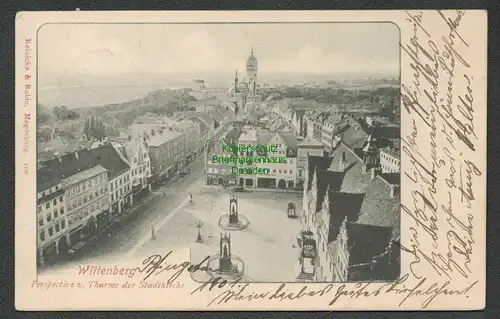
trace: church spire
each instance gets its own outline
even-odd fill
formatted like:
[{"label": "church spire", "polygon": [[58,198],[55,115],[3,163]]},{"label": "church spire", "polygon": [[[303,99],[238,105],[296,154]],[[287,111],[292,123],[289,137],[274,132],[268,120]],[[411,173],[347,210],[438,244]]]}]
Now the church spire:
[{"label": "church spire", "polygon": [[252,44],[251,51],[251,55],[255,54],[254,53],[254,48]]}]

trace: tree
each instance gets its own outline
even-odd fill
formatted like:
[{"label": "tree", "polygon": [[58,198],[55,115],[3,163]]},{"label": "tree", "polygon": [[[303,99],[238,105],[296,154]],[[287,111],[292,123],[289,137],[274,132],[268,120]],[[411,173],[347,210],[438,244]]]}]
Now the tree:
[{"label": "tree", "polygon": [[44,106],[40,104],[38,105],[37,114],[37,119],[39,123],[39,124],[43,124],[47,123],[50,119],[51,115],[49,110]]},{"label": "tree", "polygon": [[88,140],[94,140],[103,141],[106,136],[106,128],[104,124],[96,117],[92,115],[91,115],[86,118],[84,126],[83,132],[86,136]]},{"label": "tree", "polygon": [[56,105],[53,110],[53,114],[55,115],[57,120],[71,120],[79,118],[79,114],[72,110],[69,110],[66,106],[62,106],[58,107]]}]

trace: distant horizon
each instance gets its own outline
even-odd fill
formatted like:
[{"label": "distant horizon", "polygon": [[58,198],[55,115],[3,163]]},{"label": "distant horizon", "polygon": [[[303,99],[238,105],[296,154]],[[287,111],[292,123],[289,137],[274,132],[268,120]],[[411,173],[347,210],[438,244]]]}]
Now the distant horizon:
[{"label": "distant horizon", "polygon": [[[118,75],[111,77],[102,78],[96,75],[88,75],[82,74],[77,77],[72,77],[71,81],[60,81],[51,85],[39,86],[38,93],[38,103],[50,108],[64,105],[71,109],[102,106],[112,104],[124,103],[136,99],[142,98],[151,92],[164,89],[187,89],[196,87],[194,79],[203,78],[207,87],[230,88],[234,75],[226,80],[225,74],[214,74],[212,79],[197,73],[184,73],[174,74],[147,74],[122,76]],[[260,85],[267,83],[281,85],[299,85],[308,82],[324,83],[328,80],[334,80],[364,78],[391,79],[399,79],[399,75],[351,74],[337,75],[308,73],[264,73],[259,81]]]}]

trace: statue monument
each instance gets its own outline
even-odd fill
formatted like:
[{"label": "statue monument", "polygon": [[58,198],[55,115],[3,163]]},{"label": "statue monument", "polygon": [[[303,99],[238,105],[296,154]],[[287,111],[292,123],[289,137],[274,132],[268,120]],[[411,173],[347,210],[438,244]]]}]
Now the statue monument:
[{"label": "statue monument", "polygon": [[244,216],[240,214],[238,206],[238,199],[234,196],[230,196],[229,201],[229,213],[221,216],[219,220],[219,226],[226,230],[242,230],[248,227],[249,223],[248,219]]}]

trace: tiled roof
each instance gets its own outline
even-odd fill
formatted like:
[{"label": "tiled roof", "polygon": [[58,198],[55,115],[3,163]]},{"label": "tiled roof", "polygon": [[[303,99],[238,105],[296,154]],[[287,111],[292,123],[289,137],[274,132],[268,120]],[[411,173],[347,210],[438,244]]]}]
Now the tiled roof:
[{"label": "tiled roof", "polygon": [[306,189],[308,192],[311,188],[313,178],[313,174],[316,170],[316,172],[321,172],[326,170],[331,164],[332,158],[324,156],[308,156],[307,160],[308,162],[307,166],[308,168],[308,184]]},{"label": "tiled roof", "polygon": [[348,146],[349,148],[353,149],[362,147],[368,135],[362,128],[358,126],[354,126],[350,124],[349,128],[343,132],[338,135],[342,138],[342,142]]},{"label": "tiled roof", "polygon": [[42,166],[37,172],[37,180],[38,190],[41,191],[56,185],[63,179],[67,178],[101,164],[108,172],[108,178],[112,179],[130,167],[121,157],[111,143],[107,143],[103,145],[90,150],[87,149],[78,151],[78,160],[74,152],[48,161],[42,162]]},{"label": "tiled roof", "polygon": [[353,224],[348,223],[347,226],[348,241],[347,245],[350,253],[349,260],[349,266],[351,266],[371,262],[373,257],[383,253],[388,246],[392,235],[392,227],[387,227],[373,226],[369,225]]},{"label": "tiled roof", "polygon": [[288,147],[293,148],[295,151],[297,148],[297,139],[293,132],[279,132],[279,135],[284,139],[287,146]]},{"label": "tiled roof", "polygon": [[37,192],[41,192],[51,188],[59,184],[61,180],[61,178],[60,174],[57,174],[51,171],[52,170],[48,167],[43,167],[37,170]]},{"label": "tiled roof", "polygon": [[399,138],[400,136],[400,127],[398,126],[376,126],[373,128],[373,132],[374,136],[378,138],[382,137],[389,138]]},{"label": "tiled roof", "polygon": [[171,140],[175,139],[184,134],[173,129],[172,130],[166,129],[165,130],[159,131],[154,134],[154,135],[150,134],[148,135],[147,140],[147,144],[151,147],[158,147],[166,143]]},{"label": "tiled roof", "polygon": [[325,121],[325,122],[330,124],[335,125],[339,123],[344,120],[343,119],[342,116],[338,114],[334,114],[336,115],[330,115]]},{"label": "tiled roof", "polygon": [[236,145],[238,142],[239,138],[242,133],[241,129],[240,129],[237,127],[232,127],[227,133],[224,138],[224,143],[228,144],[229,145]]},{"label": "tiled roof", "polygon": [[390,196],[390,187],[380,176],[376,176],[376,178],[368,183],[368,187],[366,191],[365,199],[361,208],[360,215],[356,223],[367,225],[386,227],[390,227],[393,231],[393,238],[399,237],[400,233],[400,219],[401,207],[399,195],[392,198]]},{"label": "tiled roof", "polygon": [[321,142],[314,138],[306,138],[302,140],[299,140],[298,143],[298,147],[305,147],[303,148],[312,147],[319,147],[323,148],[324,146]]},{"label": "tiled roof", "polygon": [[332,159],[329,168],[332,171],[339,171],[341,158],[343,153],[345,154],[345,175],[343,183],[340,189],[340,191],[348,193],[365,193],[368,186],[367,182],[371,179],[370,172],[365,173],[363,168],[365,163],[350,149],[345,144],[341,144],[329,155]]},{"label": "tiled roof", "polygon": [[330,191],[328,194],[329,207],[328,205],[330,219],[329,219],[327,227],[328,231],[328,241],[329,243],[337,239],[342,223],[346,217],[348,221],[354,221],[358,218],[365,194],[357,194],[345,193],[334,191]]},{"label": "tiled roof", "polygon": [[129,162],[131,162],[133,157],[136,153],[139,147],[143,148],[144,150],[148,149],[145,141],[143,137],[136,137],[138,138],[133,138],[124,144],[124,148],[125,156]]},{"label": "tiled roof", "polygon": [[62,180],[63,186],[64,187],[71,185],[95,176],[99,174],[103,173],[107,171],[103,166],[99,165],[98,165],[91,168],[84,170],[81,171]]},{"label": "tiled roof", "polygon": [[383,173],[379,175],[381,176],[380,177],[385,180],[388,184],[396,185],[400,185],[400,179],[401,181],[400,174],[401,173]]},{"label": "tiled roof", "polygon": [[276,134],[276,132],[269,131],[265,131],[259,130],[257,133],[258,144],[261,145],[269,145],[269,144],[271,140]]},{"label": "tiled roof", "polygon": [[53,186],[60,182],[61,180],[91,168],[97,166],[96,160],[90,154],[90,150],[84,149],[86,150],[81,150],[76,153],[75,152],[63,155],[58,158],[42,162],[42,166],[37,172],[37,183],[38,191],[41,191]]},{"label": "tiled roof", "polygon": [[124,161],[117,151],[113,145],[109,143],[97,148],[91,149],[90,151],[91,155],[95,158],[98,163],[108,170],[108,179],[111,180],[118,176],[122,174],[130,168],[129,164]]},{"label": "tiled roof", "polygon": [[[354,152],[341,143],[334,151],[331,155],[331,162],[329,170],[334,171],[339,171],[339,165],[341,160],[342,154],[345,154],[345,171],[341,186],[338,191],[345,193],[358,194],[365,194],[363,202],[360,211],[359,218],[356,222],[369,225],[393,227],[395,232],[393,236],[397,237],[399,233],[400,213],[400,203],[399,196],[391,197],[391,189],[389,185],[399,181],[399,174],[385,174],[382,176],[377,175],[373,181],[371,178],[371,171],[364,172],[364,163]],[[318,189],[318,194],[325,191],[328,185],[322,184],[318,184],[325,189]],[[316,175],[325,175],[325,173],[320,172]],[[385,180],[386,178],[390,181]]]}]

